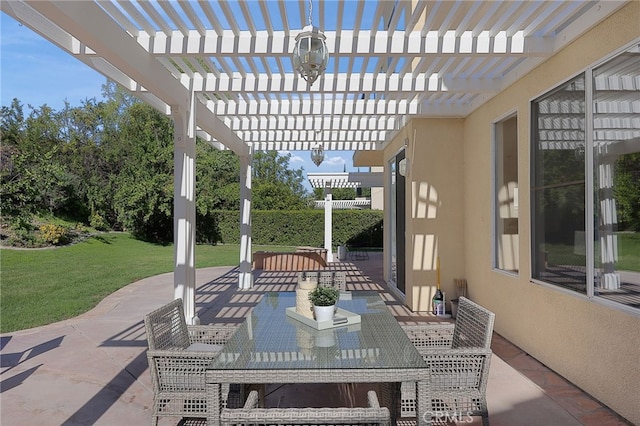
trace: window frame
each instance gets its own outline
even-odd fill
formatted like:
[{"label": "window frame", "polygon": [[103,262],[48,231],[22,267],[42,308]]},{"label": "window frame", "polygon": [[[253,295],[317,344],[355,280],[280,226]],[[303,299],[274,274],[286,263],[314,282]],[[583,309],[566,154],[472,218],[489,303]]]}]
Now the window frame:
[{"label": "window frame", "polygon": [[[594,240],[596,233],[594,221],[596,209],[594,191],[595,180],[594,171],[594,80],[594,70],[606,64],[640,43],[640,38],[638,38],[563,80],[559,82],[550,89],[538,94],[529,100],[529,119],[530,130],[529,156],[530,199],[529,218],[530,222],[529,231],[530,235],[529,272],[529,279],[532,284],[538,285],[614,309],[640,318],[640,308],[636,308],[629,305],[603,298],[596,293],[595,245]],[[536,146],[538,127],[538,117],[536,103],[549,96],[580,76],[584,77],[585,91],[585,110],[584,114],[585,150],[585,207],[586,289],[585,294],[533,277],[534,269],[534,234],[536,230],[536,219],[533,186],[535,182],[536,166]]]},{"label": "window frame", "polygon": [[[502,125],[506,122],[514,118],[516,119],[516,139],[515,143],[516,157],[516,176],[517,180],[516,189],[520,197],[520,169],[519,165],[520,155],[520,141],[518,136],[520,127],[518,109],[514,109],[500,116],[491,123],[491,168],[492,172],[491,181],[492,219],[492,250],[491,255],[492,269],[497,272],[516,277],[520,276],[522,268],[520,260],[520,252],[517,258],[518,266],[518,270],[510,270],[499,267],[499,258],[498,248],[500,236],[498,232],[499,209],[498,208],[498,183],[499,175],[498,171],[499,161],[503,163],[503,158],[498,159],[498,152],[504,152],[498,148],[499,135],[497,133],[498,126]],[[518,216],[517,235],[521,237],[521,216],[519,212]],[[504,143],[503,138],[500,136],[500,141]],[[518,246],[520,242],[518,237]]]}]

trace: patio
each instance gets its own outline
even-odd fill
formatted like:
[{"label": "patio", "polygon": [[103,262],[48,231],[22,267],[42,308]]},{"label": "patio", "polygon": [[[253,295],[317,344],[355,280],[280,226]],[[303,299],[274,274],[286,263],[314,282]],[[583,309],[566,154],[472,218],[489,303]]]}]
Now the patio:
[{"label": "patio", "polygon": [[[3,425],[39,424],[44,425],[103,425],[148,424],[151,416],[152,391],[145,353],[146,341],[142,319],[145,314],[172,299],[173,275],[169,273],[140,280],[107,297],[92,311],[73,319],[38,328],[2,335],[2,407],[1,420]],[[492,425],[628,425],[620,417],[542,365],[498,334],[494,334],[492,348],[494,352],[487,394]],[[265,271],[256,275],[255,287],[250,290],[237,290],[238,271],[234,268],[206,268],[197,272],[197,310],[202,322],[241,323],[264,291],[294,291],[295,273]],[[427,313],[413,313],[395,299],[385,286],[382,277],[381,253],[372,253],[368,260],[330,263],[329,268],[346,271],[348,290],[373,290],[381,292],[389,308],[400,323],[406,324],[441,320]],[[338,389],[328,390],[302,386],[277,389],[270,395],[272,401],[294,405],[325,391],[328,404],[338,396],[359,403],[365,387],[340,385]],[[160,425],[179,424],[181,419],[162,419]]]},{"label": "patio", "polygon": [[[20,0],[0,2],[0,10],[170,117],[174,124],[174,184],[175,268],[172,274],[137,283],[103,302],[97,310],[74,321],[3,337],[3,416],[20,419],[27,410],[57,424],[124,423],[112,417],[146,417],[150,399],[141,322],[143,314],[177,296],[183,298],[188,323],[199,318],[239,323],[264,289],[287,289],[280,276],[260,275],[254,287],[252,265],[251,187],[254,151],[354,151],[353,167],[379,167],[384,175],[385,247],[385,279],[405,294],[404,305],[384,293],[398,321],[430,321],[433,317],[409,313],[428,310],[435,287],[436,257],[442,260],[444,290],[451,294],[453,278],[465,276],[475,281],[471,298],[497,314],[496,330],[636,424],[640,424],[637,400],[640,372],[637,368],[640,318],[635,299],[598,291],[620,288],[615,235],[618,218],[612,184],[615,160],[639,152],[638,114],[640,34],[640,2],[629,0],[522,2],[401,0],[393,1],[257,1],[181,2]],[[196,136],[239,157],[241,255],[236,270],[195,271],[196,175]],[[524,375],[502,376],[500,359],[522,368],[529,355],[499,349],[500,336],[496,335],[489,398],[493,424],[570,424],[601,413],[591,400],[575,401],[573,391],[554,387],[565,380],[529,369],[531,392],[515,392]],[[553,223],[567,232],[587,268],[585,291],[577,292],[546,279],[542,234],[554,234]],[[309,15],[326,37],[330,62],[313,85],[294,70],[291,55]],[[541,220],[550,187],[585,193],[560,209],[564,222],[554,213]],[[548,155],[569,159],[574,166],[560,181],[540,173],[540,160]],[[384,285],[381,271],[363,271],[371,280],[355,281],[354,286]],[[569,403],[555,403],[549,396],[569,395]],[[606,268],[601,281],[595,280],[599,261]],[[325,245],[331,258],[332,237],[325,231]],[[553,420],[537,417],[551,412],[562,414]],[[37,406],[60,407],[43,413]],[[56,390],[72,389],[77,398]],[[602,216],[601,229],[591,218]]]}]

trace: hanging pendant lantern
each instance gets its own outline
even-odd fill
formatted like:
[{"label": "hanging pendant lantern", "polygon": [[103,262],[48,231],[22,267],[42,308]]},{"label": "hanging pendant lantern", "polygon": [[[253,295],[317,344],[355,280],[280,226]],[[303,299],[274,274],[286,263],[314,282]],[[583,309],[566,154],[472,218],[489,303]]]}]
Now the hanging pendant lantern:
[{"label": "hanging pendant lantern", "polygon": [[326,44],[326,37],[318,28],[312,25],[312,5],[311,0],[309,2],[309,25],[305,26],[302,30],[296,37],[296,42],[292,57],[293,66],[295,71],[307,81],[309,87],[314,83],[319,76],[323,74],[327,67],[329,56]]},{"label": "hanging pendant lantern", "polygon": [[324,158],[324,154],[322,145],[316,145],[311,151],[311,158],[313,162],[316,166],[318,166],[323,162]]}]

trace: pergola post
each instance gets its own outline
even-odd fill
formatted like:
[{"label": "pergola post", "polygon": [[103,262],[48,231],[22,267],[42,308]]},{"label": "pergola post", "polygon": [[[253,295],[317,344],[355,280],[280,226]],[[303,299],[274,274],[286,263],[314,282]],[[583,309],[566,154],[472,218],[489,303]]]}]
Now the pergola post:
[{"label": "pergola post", "polygon": [[333,209],[332,196],[332,190],[331,186],[325,186],[325,198],[324,213],[325,211],[324,220],[324,247],[327,251],[327,262],[333,262],[332,241],[332,213]]},{"label": "pergola post", "polygon": [[240,214],[241,218],[240,229],[240,254],[239,277],[239,289],[248,289],[253,287],[252,260],[252,241],[251,237],[252,231],[251,225],[252,177],[252,162],[253,156],[251,152],[248,156],[240,156]]},{"label": "pergola post", "polygon": [[171,113],[174,123],[174,265],[174,299],[182,298],[184,306],[185,318],[188,324],[199,324],[199,319],[195,312],[195,231],[196,219],[195,196],[195,160],[196,148],[195,137],[194,96],[192,95],[189,109],[181,106],[172,106]]}]

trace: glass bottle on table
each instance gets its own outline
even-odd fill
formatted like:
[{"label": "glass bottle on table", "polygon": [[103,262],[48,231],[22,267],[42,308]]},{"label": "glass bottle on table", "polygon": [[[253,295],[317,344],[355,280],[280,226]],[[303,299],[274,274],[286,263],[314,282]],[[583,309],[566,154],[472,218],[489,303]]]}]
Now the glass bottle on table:
[{"label": "glass bottle on table", "polygon": [[445,311],[444,306],[444,296],[440,288],[437,288],[436,292],[432,300],[433,306],[433,313],[436,315],[444,315]]}]

